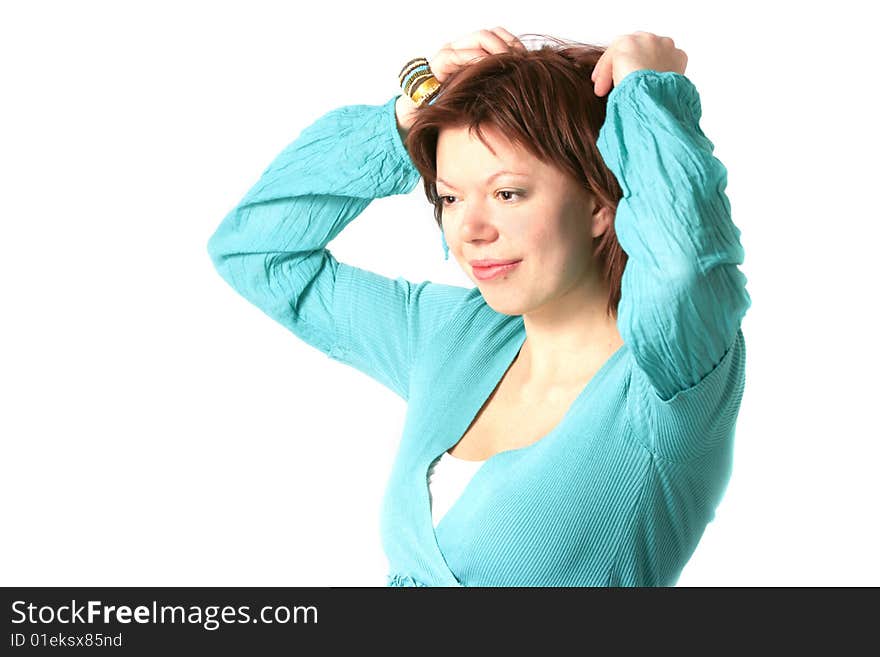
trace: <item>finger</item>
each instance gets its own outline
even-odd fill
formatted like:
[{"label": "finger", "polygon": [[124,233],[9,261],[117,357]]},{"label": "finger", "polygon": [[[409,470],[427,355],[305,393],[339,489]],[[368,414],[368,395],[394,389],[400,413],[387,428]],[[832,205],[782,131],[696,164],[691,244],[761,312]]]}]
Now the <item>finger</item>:
[{"label": "finger", "polygon": [[455,50],[450,53],[450,60],[458,66],[464,66],[470,63],[483,58],[490,54],[481,48],[473,48],[471,49],[459,49]]},{"label": "finger", "polygon": [[603,76],[605,68],[607,63],[610,58],[606,50],[600,57],[596,63],[591,74],[591,78],[594,82],[598,82]]},{"label": "finger", "polygon": [[504,28],[499,26],[493,29],[493,31],[501,36],[511,48],[518,48],[522,50],[527,50],[526,46],[521,41],[521,40]]},{"label": "finger", "polygon": [[464,66],[487,56],[487,52],[483,49],[478,47],[476,48],[460,48],[462,49],[442,48],[439,54],[428,62],[432,72],[438,81],[442,83],[451,75]]},{"label": "finger", "polygon": [[610,46],[603,53],[598,60],[591,76],[594,83],[594,91],[597,96],[603,96],[610,88],[611,78],[613,74],[612,65],[612,60],[613,54]]},{"label": "finger", "polygon": [[484,29],[466,36],[456,41],[452,42],[451,46],[455,49],[465,49],[482,48],[487,52],[492,54],[505,52],[509,51],[509,47],[502,37],[488,29]]},{"label": "finger", "polygon": [[597,61],[593,68],[591,75],[591,80],[595,81],[599,71],[600,65],[604,56],[604,53]]},{"label": "finger", "polygon": [[512,47],[507,40],[508,37],[503,34],[503,32],[499,32],[502,28],[480,30],[481,38],[481,42],[487,51],[494,54],[499,53],[504,53],[510,51]]}]

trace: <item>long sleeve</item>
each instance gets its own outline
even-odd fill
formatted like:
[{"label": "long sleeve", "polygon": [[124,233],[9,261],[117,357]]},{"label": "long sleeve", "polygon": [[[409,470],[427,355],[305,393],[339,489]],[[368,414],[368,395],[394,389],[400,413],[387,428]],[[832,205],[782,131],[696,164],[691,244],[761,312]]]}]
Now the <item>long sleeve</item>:
[{"label": "long sleeve", "polygon": [[605,121],[596,144],[623,191],[614,222],[618,240],[628,257],[621,284],[618,327],[636,362],[634,397],[645,406],[637,410],[652,431],[655,450],[677,458],[687,458],[709,447],[713,439],[725,435],[719,422],[730,423],[736,415],[744,384],[744,341],[740,326],[751,300],[745,286],[747,279],[737,266],[745,259],[739,230],[733,223],[726,193],[727,169],[713,154],[714,146],[699,127],[701,108],[698,93],[691,81],[682,74],[643,69],[630,73],[609,94]]},{"label": "long sleeve", "polygon": [[301,339],[335,359],[358,369],[408,400],[410,370],[413,360],[433,332],[447,320],[468,289],[425,281],[417,284],[400,277],[392,279],[338,261],[325,246],[376,198],[411,192],[420,178],[399,136],[394,107],[399,93],[382,105],[349,105],[332,110],[307,127],[274,160],[240,202],[226,216],[208,241],[207,250],[217,271],[233,289]]}]

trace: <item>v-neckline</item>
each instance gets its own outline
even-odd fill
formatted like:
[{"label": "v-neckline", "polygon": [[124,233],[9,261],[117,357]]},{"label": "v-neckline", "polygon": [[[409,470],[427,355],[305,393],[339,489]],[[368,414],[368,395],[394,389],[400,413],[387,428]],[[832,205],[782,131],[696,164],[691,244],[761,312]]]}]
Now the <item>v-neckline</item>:
[{"label": "v-neckline", "polygon": [[480,393],[477,407],[468,411],[469,421],[462,431],[456,433],[454,442],[447,445],[425,463],[420,463],[424,493],[423,519],[426,515],[435,550],[450,577],[459,585],[458,581],[445,559],[439,544],[437,531],[446,518],[459,506],[473,483],[490,464],[507,457],[503,455],[520,453],[535,448],[557,433],[567,422],[575,410],[592,391],[596,384],[619,358],[623,352],[626,345],[622,344],[609,356],[580,391],[558,423],[539,439],[525,446],[499,451],[484,460],[450,507],[446,511],[436,526],[434,524],[428,475],[432,464],[458,443],[473,424],[477,416],[497,390],[521,352],[527,337],[520,315],[517,337],[510,340],[502,349],[507,351],[505,357],[499,361],[503,367],[500,372],[495,374],[489,382],[492,386],[487,393]]}]

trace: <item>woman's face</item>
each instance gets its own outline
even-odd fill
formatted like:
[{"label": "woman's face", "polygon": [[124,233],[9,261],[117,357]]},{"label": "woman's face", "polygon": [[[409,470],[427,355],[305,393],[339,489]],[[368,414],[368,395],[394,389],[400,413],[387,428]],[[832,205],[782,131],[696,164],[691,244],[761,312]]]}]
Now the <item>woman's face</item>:
[{"label": "woman's face", "polygon": [[[442,129],[439,135],[437,149],[437,189],[442,207],[442,226],[449,249],[465,272],[480,290],[487,304],[499,313],[523,316],[558,300],[560,309],[577,305],[595,296],[602,279],[592,255],[595,240],[610,224],[607,209],[593,216],[594,202],[591,194],[558,169],[542,162],[526,151],[516,147],[491,126],[483,126],[483,132],[496,154],[483,144],[476,133],[469,137],[467,127]],[[519,263],[488,278],[492,271],[475,268],[471,261],[484,259],[515,260]],[[514,172],[490,179],[498,171]]]}]

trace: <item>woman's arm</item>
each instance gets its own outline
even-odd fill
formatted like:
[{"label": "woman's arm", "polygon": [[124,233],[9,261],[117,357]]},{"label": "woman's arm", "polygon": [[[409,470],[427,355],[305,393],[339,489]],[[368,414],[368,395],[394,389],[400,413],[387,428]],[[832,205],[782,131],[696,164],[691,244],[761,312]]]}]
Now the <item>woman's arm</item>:
[{"label": "woman's arm", "polygon": [[608,97],[606,117],[596,145],[624,191],[614,220],[617,237],[628,257],[618,311],[618,327],[637,364],[632,394],[645,422],[653,429],[656,450],[683,459],[708,447],[707,422],[733,420],[744,386],[744,343],[739,326],[751,302],[744,275],[737,266],[745,259],[739,230],[731,220],[730,204],[725,193],[727,170],[712,154],[714,147],[699,127],[701,109],[697,90],[683,74],[642,69],[628,74]]},{"label": "woman's arm", "polygon": [[395,104],[395,109],[396,121],[399,135],[402,143],[404,143],[407,135],[415,119],[416,105],[406,94],[400,94]]},{"label": "woman's arm", "polygon": [[217,271],[237,292],[303,340],[337,360],[352,365],[407,399],[410,365],[431,332],[447,319],[468,289],[425,281],[417,284],[401,278],[391,279],[338,261],[325,246],[371,203],[372,199],[411,192],[420,177],[401,141],[395,109],[399,93],[382,105],[353,105],[335,108],[301,131],[300,135],[278,155],[235,208],[230,211],[208,241],[207,249]]}]

